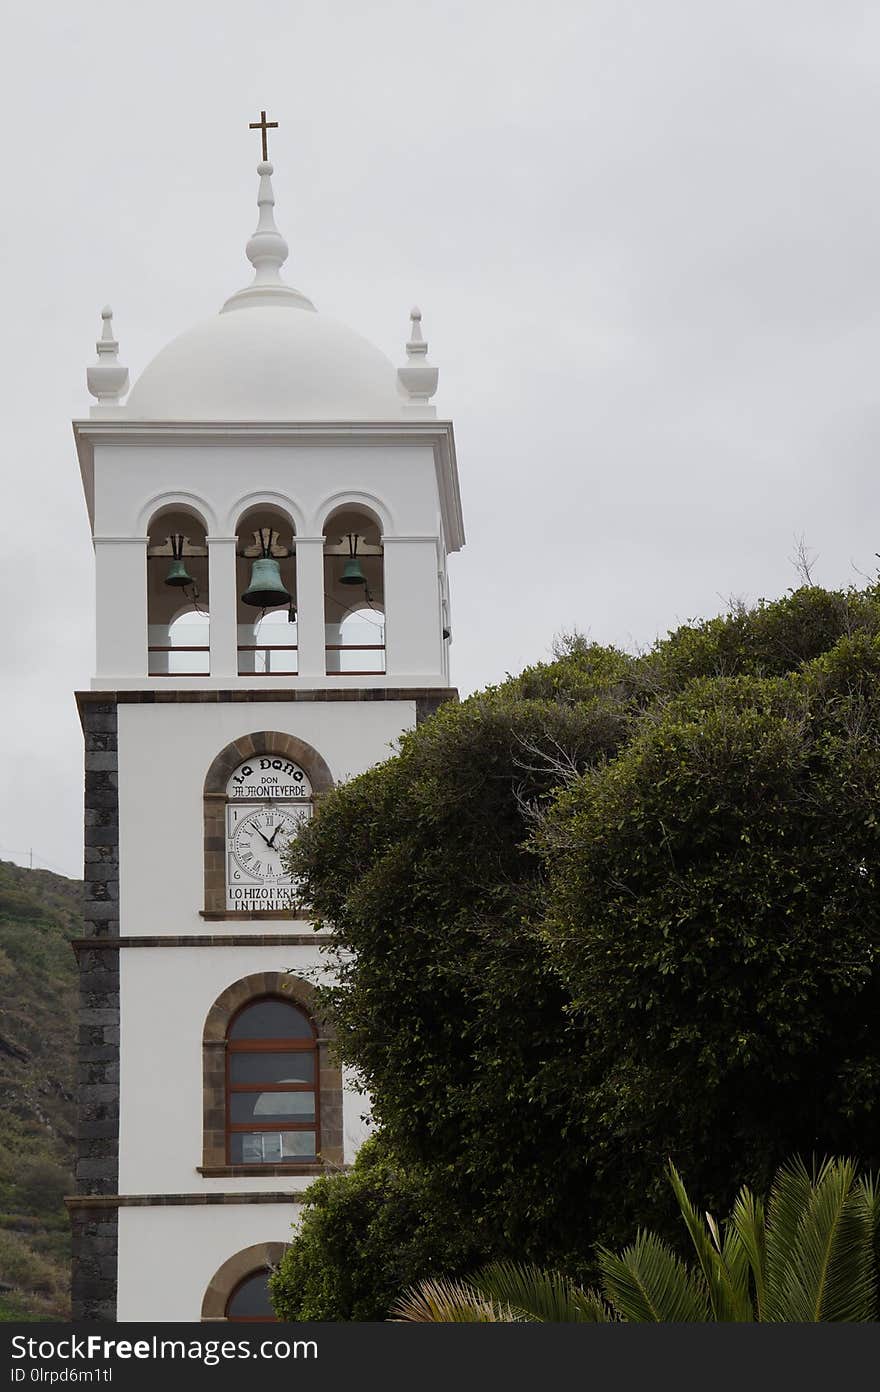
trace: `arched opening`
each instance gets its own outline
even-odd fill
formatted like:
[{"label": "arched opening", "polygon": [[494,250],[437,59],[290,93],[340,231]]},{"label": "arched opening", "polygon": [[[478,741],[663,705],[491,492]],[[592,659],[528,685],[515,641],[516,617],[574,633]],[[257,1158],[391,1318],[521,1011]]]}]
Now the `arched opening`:
[{"label": "arched opening", "polygon": [[224,1262],[214,1274],[205,1293],[202,1304],[201,1317],[203,1321],[216,1322],[227,1320],[268,1322],[276,1319],[269,1300],[268,1278],[281,1261],[286,1249],[285,1242],[260,1242],[236,1253]]},{"label": "arched opening", "polygon": [[249,509],[238,523],[236,552],[238,672],[242,675],[295,675],[297,671],[297,643],[294,528],[291,519],[278,509],[267,506]]},{"label": "arched opening", "polygon": [[324,529],[324,571],[326,671],[328,675],[370,675],[385,673],[385,624],[384,557],[380,527],[376,519],[364,509],[345,505],[331,515]]},{"label": "arched opening", "polygon": [[148,634],[148,673],[152,676],[208,675],[210,668],[208,553],[205,526],[194,514],[181,508],[158,513],[152,520],[148,530],[147,563]]}]

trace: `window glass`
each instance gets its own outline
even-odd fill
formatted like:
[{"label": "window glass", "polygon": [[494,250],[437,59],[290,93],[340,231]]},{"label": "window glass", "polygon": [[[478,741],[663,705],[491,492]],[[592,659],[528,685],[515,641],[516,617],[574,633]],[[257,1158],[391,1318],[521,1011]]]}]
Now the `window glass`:
[{"label": "window glass", "polygon": [[314,1054],[310,1051],[301,1055],[297,1052],[232,1051],[230,1058],[230,1079],[233,1084],[282,1084],[311,1083],[314,1077]]},{"label": "window glass", "polygon": [[229,1032],[229,1038],[234,1040],[249,1039],[269,1040],[278,1039],[312,1038],[313,1032],[309,1020],[303,1011],[293,1004],[275,999],[269,999],[256,1002],[242,1010],[235,1020]]},{"label": "window glass", "polygon": [[315,1123],[315,1108],[314,1093],[310,1091],[298,1091],[294,1092],[272,1091],[267,1092],[249,1091],[233,1093],[230,1098],[230,1121],[234,1124],[246,1124],[252,1122],[262,1125],[273,1122],[295,1122]]},{"label": "window glass", "polygon": [[269,1271],[263,1270],[245,1279],[235,1290],[229,1300],[227,1307],[227,1317],[240,1319],[257,1318],[275,1318],[269,1296],[268,1283]]},{"label": "window glass", "polygon": [[274,1132],[234,1132],[230,1134],[230,1146],[231,1164],[275,1164],[316,1159],[316,1135],[315,1131],[297,1130]]}]

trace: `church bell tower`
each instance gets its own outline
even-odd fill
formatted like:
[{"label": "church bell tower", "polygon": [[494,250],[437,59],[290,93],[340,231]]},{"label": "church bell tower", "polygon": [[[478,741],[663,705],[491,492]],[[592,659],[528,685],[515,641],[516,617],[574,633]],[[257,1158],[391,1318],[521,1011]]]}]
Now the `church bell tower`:
[{"label": "church bell tower", "polygon": [[350,1164],[365,1133],[367,1100],[354,1090],[334,1054],[331,1023],[315,1007],[314,985],[326,972],[321,939],[285,870],[283,849],[331,788],[389,756],[394,740],[450,699],[447,556],[464,542],[452,424],[430,404],[437,386],[416,308],[399,368],[351,329],[323,315],[281,276],[289,247],[276,226],[266,115],[262,112],[257,226],[245,249],[255,275],[210,319],[183,333],[159,352],[130,389],[108,307],[87,386],[98,404],[73,424],[96,559],[96,659],[90,690],[76,693],[85,740],[85,930],[76,944],[81,986],[77,1194],[69,1200],[74,1241],[73,1318],[130,1321],[234,1320],[267,1317],[266,1276],[288,1243],[304,1192],[315,1176]]}]

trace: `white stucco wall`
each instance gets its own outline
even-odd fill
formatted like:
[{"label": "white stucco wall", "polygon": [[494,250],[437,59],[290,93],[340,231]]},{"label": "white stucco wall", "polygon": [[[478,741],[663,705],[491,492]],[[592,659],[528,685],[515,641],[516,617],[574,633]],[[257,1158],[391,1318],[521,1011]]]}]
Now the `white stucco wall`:
[{"label": "white stucco wall", "polygon": [[124,1208],[119,1209],[118,1303],[117,1316],[120,1321],[155,1322],[199,1321],[204,1293],[220,1266],[236,1253],[260,1242],[287,1242],[300,1215],[299,1205],[287,1204],[225,1205]]},{"label": "white stucco wall", "polygon": [[[120,1013],[121,1017],[119,1193],[129,1195],[216,1191],[225,1192],[307,1188],[310,1176],[258,1176],[207,1178],[197,1172],[202,1160],[202,1034],[207,1013],[219,995],[235,982],[258,971],[292,971],[310,981],[326,979],[326,968],[317,947],[254,946],[246,947],[123,948],[120,963]],[[347,1088],[344,1100],[345,1161],[350,1164],[367,1130],[360,1117],[369,1105],[363,1095]]]},{"label": "white stucco wall", "polygon": [[[266,925],[254,920],[233,921],[234,929],[206,923],[198,914],[204,908],[203,803],[204,778],[212,761],[225,746],[241,736],[261,730],[275,730],[294,735],[312,745],[326,760],[336,783],[347,779],[392,755],[392,744],[403,730],[415,726],[415,701],[371,702],[270,702],[251,705],[210,703],[120,704],[118,711],[120,857],[120,930],[123,936],[179,935],[210,932],[265,933]],[[308,931],[306,926],[282,925],[287,932]]]}]

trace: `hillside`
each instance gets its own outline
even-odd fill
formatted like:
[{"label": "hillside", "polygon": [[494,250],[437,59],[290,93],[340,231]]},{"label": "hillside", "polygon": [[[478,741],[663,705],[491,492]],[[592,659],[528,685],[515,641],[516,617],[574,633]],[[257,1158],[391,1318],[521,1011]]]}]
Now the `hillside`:
[{"label": "hillside", "polygon": [[76,1040],[76,963],[68,941],[80,933],[82,884],[45,871],[26,869],[0,861],[0,1319],[68,1318],[69,1225],[62,1198],[73,1191],[72,1169],[75,1135],[74,1060]]}]

